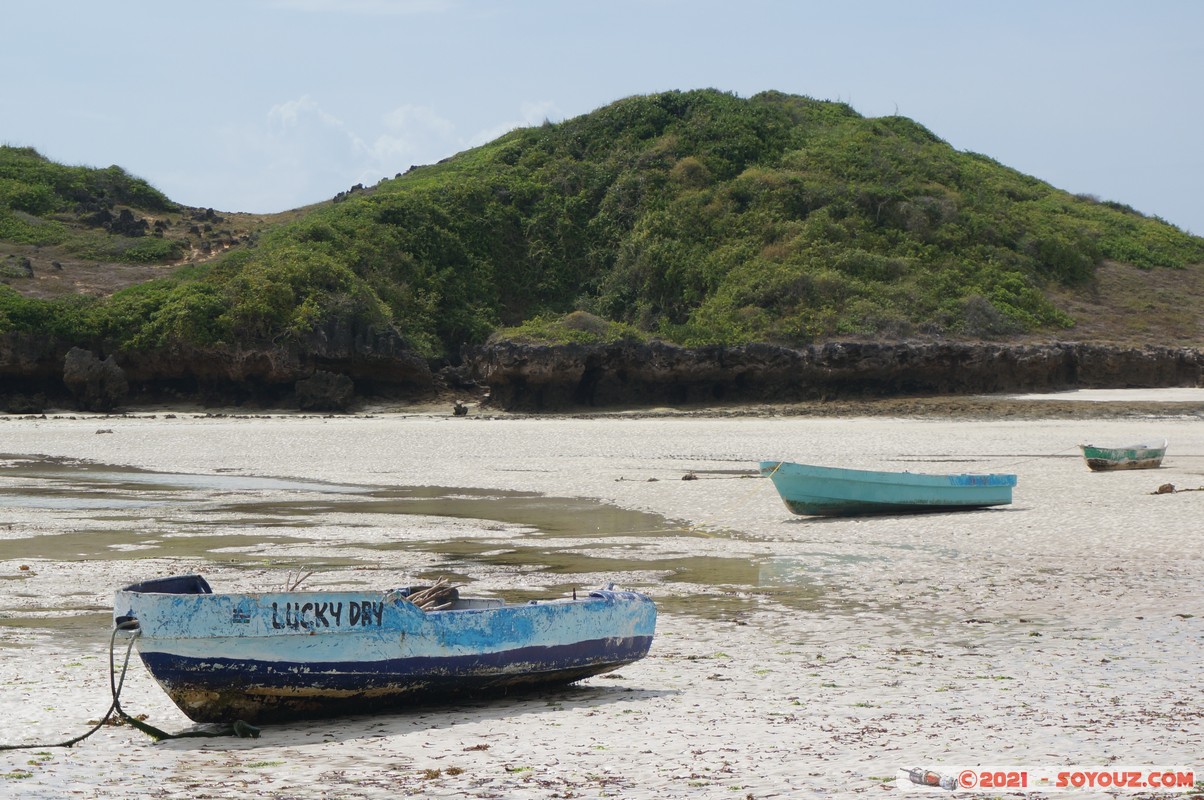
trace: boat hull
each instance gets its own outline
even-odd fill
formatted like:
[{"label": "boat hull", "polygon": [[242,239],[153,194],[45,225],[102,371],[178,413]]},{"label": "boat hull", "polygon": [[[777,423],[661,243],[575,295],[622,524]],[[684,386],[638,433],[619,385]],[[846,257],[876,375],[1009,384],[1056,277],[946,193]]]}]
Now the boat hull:
[{"label": "boat hull", "polygon": [[1012,503],[1012,490],[1016,483],[1016,476],[1009,474],[964,474],[932,475],[920,473],[872,471],[824,467],[786,462],[760,462],[761,473],[771,479],[784,503],[791,512],[801,515],[852,515],[918,513],[954,510],[968,510]]},{"label": "boat hull", "polygon": [[266,722],[371,712],[452,699],[562,685],[632,663],[649,653],[657,614],[652,600],[636,592],[598,591],[580,599],[509,605],[494,601],[473,601],[459,609],[424,611],[392,593],[296,592],[273,594],[200,594],[121,590],[114,599],[117,622],[137,619],[139,653],[149,672],[187,716],[198,722]]},{"label": "boat hull", "polygon": [[1080,445],[1086,465],[1093,471],[1106,471],[1152,469],[1159,468],[1169,445],[1165,442],[1159,446],[1143,445],[1134,445],[1118,448],[1098,447],[1091,445]]}]

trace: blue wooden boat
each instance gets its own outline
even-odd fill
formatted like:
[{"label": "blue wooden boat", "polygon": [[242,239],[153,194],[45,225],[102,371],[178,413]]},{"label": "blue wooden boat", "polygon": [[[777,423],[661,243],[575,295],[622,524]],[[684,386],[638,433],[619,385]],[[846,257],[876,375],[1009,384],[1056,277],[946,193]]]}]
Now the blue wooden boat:
[{"label": "blue wooden boat", "polygon": [[929,474],[906,472],[872,471],[817,466],[778,461],[760,462],[761,474],[771,479],[785,504],[794,513],[802,515],[846,515],[925,512],[989,507],[1012,503],[1012,490],[1018,479],[1012,474]]},{"label": "blue wooden boat", "polygon": [[1104,471],[1146,469],[1155,469],[1159,467],[1166,453],[1169,443],[1165,438],[1160,444],[1145,443],[1128,445],[1120,447],[1104,447],[1088,444],[1079,446],[1090,471]]},{"label": "blue wooden boat", "polygon": [[630,664],[648,654],[654,633],[657,607],[643,594],[609,588],[590,591],[586,596],[511,604],[495,598],[461,598],[454,586],[440,595],[427,590],[353,591],[295,591],[255,594],[214,594],[204,577],[189,574],[136,583],[115,593],[114,616],[116,625],[136,631],[139,654],[148,671],[185,714],[196,722],[264,722],[370,712],[412,704],[566,684]]}]

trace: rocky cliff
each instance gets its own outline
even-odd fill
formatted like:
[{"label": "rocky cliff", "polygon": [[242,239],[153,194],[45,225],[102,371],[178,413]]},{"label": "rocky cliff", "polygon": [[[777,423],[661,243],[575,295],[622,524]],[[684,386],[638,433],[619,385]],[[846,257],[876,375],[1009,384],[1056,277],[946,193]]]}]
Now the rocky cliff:
[{"label": "rocky cliff", "polygon": [[[245,405],[339,411],[348,410],[358,398],[380,395],[402,399],[424,399],[435,395],[435,379],[426,361],[409,351],[399,339],[390,335],[336,330],[319,332],[301,343],[224,346],[205,348],[181,347],[136,351],[109,351],[101,342],[84,349],[93,358],[107,363],[106,382],[123,379],[127,389],[124,398],[114,397],[111,391],[99,393],[90,373],[78,367],[80,349],[53,338],[10,333],[0,337],[0,410],[28,414],[42,407],[71,404],[84,410],[96,411],[147,403],[198,402],[208,405]],[[92,403],[86,398],[106,396],[105,403]]]},{"label": "rocky cliff", "polygon": [[788,402],[842,398],[1042,391],[1077,388],[1202,386],[1204,355],[1198,349],[1159,347],[1128,348],[1078,343],[1015,345],[952,342],[832,343],[799,349],[765,345],[730,347],[683,348],[665,343],[624,343],[594,346],[568,345],[549,346],[503,343],[472,351],[467,359],[478,381],[489,388],[492,403],[508,410],[553,410],[584,407],[702,404],[721,402]]},{"label": "rocky cliff", "polygon": [[[687,348],[658,342],[552,346],[504,342],[465,351],[463,366],[436,372],[393,336],[335,330],[317,333],[301,344],[110,352],[94,346],[86,359],[58,340],[9,334],[0,337],[0,406],[11,413],[28,413],[42,407],[71,403],[86,410],[106,410],[148,403],[197,402],[205,404],[347,411],[371,397],[428,401],[446,389],[449,395],[487,394],[489,405],[502,410],[535,412],[623,407],[792,402],[900,396],[985,394],[1087,388],[1204,386],[1204,353],[1193,348],[1123,347],[1083,343],[1009,344],[940,342],[832,343],[797,349],[769,345]],[[125,398],[114,397],[112,386],[128,387]],[[89,403],[88,397],[104,397],[104,403]],[[103,373],[91,366],[103,360]]]}]

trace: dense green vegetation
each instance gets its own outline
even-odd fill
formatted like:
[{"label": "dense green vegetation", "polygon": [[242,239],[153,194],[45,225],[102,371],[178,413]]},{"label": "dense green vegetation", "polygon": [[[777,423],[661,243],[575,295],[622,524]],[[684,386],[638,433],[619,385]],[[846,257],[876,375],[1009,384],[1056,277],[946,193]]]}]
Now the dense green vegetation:
[{"label": "dense green vegetation", "polygon": [[[1204,262],[1204,241],[1122,205],[1073,196],[977,154],[956,151],[913,120],[900,117],[865,119],[843,104],[769,92],[746,99],[708,89],[630,98],[563,123],[516,130],[486,145],[311,210],[297,221],[263,231],[254,245],[199,268],[118,292],[104,302],[34,303],[0,287],[0,329],[50,329],[80,338],[103,337],[126,347],[296,340],[339,319],[365,329],[394,328],[428,357],[454,353],[495,333],[540,340],[579,340],[655,336],[689,345],[762,341],[801,344],[834,337],[997,336],[1070,328],[1075,322],[1048,301],[1047,290],[1087,284],[1105,259],[1147,268],[1187,268]],[[21,241],[55,236],[55,212],[96,197],[143,208],[164,208],[169,201],[114,167],[96,172],[56,166],[9,148],[0,159],[0,238]]]},{"label": "dense green vegetation", "polygon": [[[147,212],[167,212],[179,208],[145,181],[133,177],[117,166],[101,169],[65,166],[51,162],[32,149],[0,146],[0,241],[38,246],[59,246],[66,252],[81,258],[125,262],[161,262],[178,258],[181,253],[179,244],[151,234],[149,226],[129,210],[135,208]],[[67,225],[68,220],[84,224]]]}]

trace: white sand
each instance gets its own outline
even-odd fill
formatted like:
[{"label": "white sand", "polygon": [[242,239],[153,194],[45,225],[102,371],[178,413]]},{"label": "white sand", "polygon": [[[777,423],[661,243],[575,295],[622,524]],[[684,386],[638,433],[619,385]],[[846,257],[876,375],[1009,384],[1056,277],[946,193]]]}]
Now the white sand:
[{"label": "white sand", "polygon": [[1013,395],[1007,396],[1015,399],[1026,400],[1048,400],[1094,402],[1169,402],[1186,403],[1199,402],[1204,409],[1204,388],[1182,387],[1169,388],[1141,389],[1085,389],[1056,392]]},{"label": "white sand", "polygon": [[[271,476],[352,484],[478,487],[597,499],[679,520],[695,534],[529,540],[526,528],[456,519],[445,535],[497,542],[497,549],[548,544],[575,552],[714,564],[723,586],[672,581],[672,569],[578,577],[639,585],[664,603],[651,656],[612,679],[595,678],[562,695],[267,728],[258,740],[186,739],[155,744],[131,728],[107,728],[71,749],[0,752],[0,798],[237,797],[311,798],[466,797],[778,798],[872,796],[905,788],[893,781],[900,767],[1004,764],[1039,768],[1120,764],[1194,767],[1204,777],[1201,647],[1204,643],[1204,490],[1152,495],[1157,486],[1204,487],[1204,425],[1199,418],[1003,422],[824,418],[493,419],[397,414],[350,418],[210,418],[182,413],[178,418],[0,418],[0,454],[41,454],[178,473]],[[4,506],[4,492],[19,482],[0,471],[0,540],[131,527],[152,560],[0,559],[0,615],[24,624],[0,626],[0,743],[60,741],[80,733],[108,707],[107,647],[112,590],[131,580],[200,569],[218,591],[285,577],[272,556],[343,553],[386,537],[434,538],[442,521],[398,516],[387,525],[357,514],[330,513],[319,533],[338,547],[248,546],[265,560],[259,574],[159,549],[176,531],[204,524],[206,504],[223,497],[220,485],[196,487],[194,503],[87,511]],[[997,510],[906,517],[815,519],[790,516],[766,479],[737,477],[765,458],[845,466],[922,471],[1008,471],[1020,475],[1013,505]],[[1079,441],[1126,441],[1169,437],[1171,450],[1160,471],[1090,474],[1077,453]],[[134,660],[122,705],[168,731],[190,726]],[[331,570],[314,580],[396,584],[437,562],[421,548],[387,551],[377,573]],[[535,587],[574,580],[519,567],[482,569],[480,588]],[[266,504],[298,493],[266,482],[246,497]],[[257,534],[220,517],[214,534]],[[61,631],[38,626],[39,616],[75,619]]]}]

